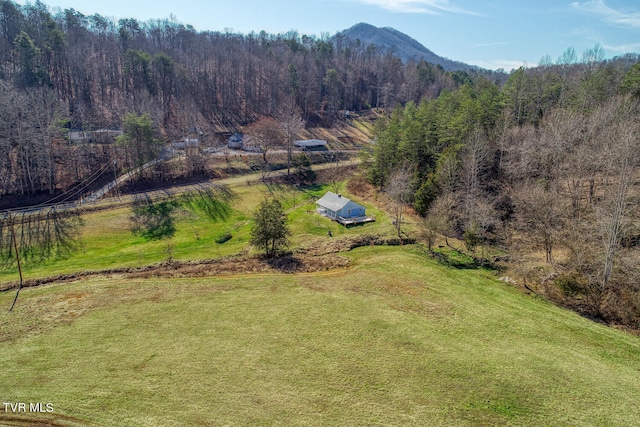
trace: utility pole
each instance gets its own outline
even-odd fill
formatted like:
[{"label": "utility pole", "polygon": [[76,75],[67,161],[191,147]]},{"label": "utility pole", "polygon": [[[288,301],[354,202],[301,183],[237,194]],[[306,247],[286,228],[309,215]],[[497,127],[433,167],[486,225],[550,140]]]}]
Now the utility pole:
[{"label": "utility pole", "polygon": [[117,184],[118,186],[117,177],[117,173],[116,164],[117,162],[115,158],[113,161],[114,180],[114,188],[116,195],[120,201],[119,191],[118,193]]},{"label": "utility pole", "polygon": [[19,295],[21,289],[23,285],[23,278],[20,260],[20,257],[16,240],[14,227],[13,218],[10,217],[12,239],[18,268],[20,281],[19,282],[18,290],[17,291],[12,304],[9,310],[11,312],[15,305]]}]

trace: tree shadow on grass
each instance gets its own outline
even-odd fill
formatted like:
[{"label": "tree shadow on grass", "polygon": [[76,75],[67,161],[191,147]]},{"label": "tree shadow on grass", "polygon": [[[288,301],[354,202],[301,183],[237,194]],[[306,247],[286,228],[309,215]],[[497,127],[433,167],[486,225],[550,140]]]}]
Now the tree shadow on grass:
[{"label": "tree shadow on grass", "polygon": [[436,260],[441,264],[454,268],[463,270],[467,269],[471,270],[480,269],[498,270],[500,268],[487,259],[481,258],[477,258],[454,249],[439,248],[439,249],[428,252],[429,256]]},{"label": "tree shadow on grass", "polygon": [[181,202],[190,209],[201,212],[209,218],[215,221],[222,221],[227,219],[231,213],[231,209],[228,203],[236,196],[228,188],[220,186],[212,188],[202,188],[190,193],[184,194],[181,198]]},{"label": "tree shadow on grass", "polygon": [[130,216],[131,228],[132,233],[143,237],[149,240],[160,240],[173,237],[176,231],[173,213],[177,205],[174,200],[166,200],[155,202],[148,197],[142,197],[137,199],[133,204]]},{"label": "tree shadow on grass", "polygon": [[304,265],[303,261],[289,253],[275,258],[268,259],[267,262],[271,267],[281,272],[286,273],[294,273],[303,269]]}]

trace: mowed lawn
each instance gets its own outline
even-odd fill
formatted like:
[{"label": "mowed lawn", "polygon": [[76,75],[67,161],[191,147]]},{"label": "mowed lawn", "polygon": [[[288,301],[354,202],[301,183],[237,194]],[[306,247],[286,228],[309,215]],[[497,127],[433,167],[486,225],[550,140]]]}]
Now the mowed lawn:
[{"label": "mowed lawn", "polygon": [[[3,402],[51,402],[54,414],[23,415],[67,425],[136,426],[259,425],[306,426],[470,426],[482,425],[553,426],[640,426],[640,338],[603,326],[502,284],[483,271],[450,269],[434,262],[411,246],[399,247],[364,247],[342,255],[353,260],[351,269],[304,275],[275,274],[164,280],[152,279],[99,278],[24,290],[14,312],[0,311],[0,397]],[[0,293],[0,306],[8,308],[14,293]],[[10,416],[0,410],[0,425]]]},{"label": "mowed lawn", "polygon": [[[328,230],[336,237],[364,233],[393,235],[394,229],[386,214],[367,203],[368,214],[377,216],[378,221],[361,227],[346,228],[333,221],[315,214],[315,202],[330,188],[325,185],[303,188],[291,186],[254,184],[249,187],[244,181],[230,187],[233,197],[224,203],[227,209],[225,214],[217,217],[211,217],[201,210],[182,204],[174,212],[175,235],[167,239],[149,240],[131,233],[131,208],[125,206],[82,215],[83,224],[78,230],[79,237],[76,242],[76,249],[63,256],[44,260],[23,260],[22,264],[25,280],[78,272],[143,266],[168,260],[190,260],[207,259],[239,254],[249,249],[250,232],[253,214],[260,202],[266,198],[276,197],[281,201],[289,216],[292,249],[315,238],[326,237]],[[19,278],[17,265],[0,267],[0,282],[16,282]],[[220,238],[228,233],[232,239],[220,243]]]}]

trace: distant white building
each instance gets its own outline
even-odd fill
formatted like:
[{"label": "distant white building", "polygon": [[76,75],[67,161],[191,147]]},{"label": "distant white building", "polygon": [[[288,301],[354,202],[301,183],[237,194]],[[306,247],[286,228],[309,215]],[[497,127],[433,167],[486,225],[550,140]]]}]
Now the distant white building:
[{"label": "distant white building", "polygon": [[79,142],[92,143],[100,143],[105,144],[114,142],[116,137],[123,135],[125,133],[121,130],[100,129],[93,131],[70,131],[68,137],[69,135],[69,141],[77,143]]},{"label": "distant white building", "polygon": [[236,133],[229,137],[229,138],[227,142],[228,147],[234,149],[242,149],[244,145],[244,137],[242,133]]},{"label": "distant white building", "polygon": [[196,138],[184,138],[183,140],[175,141],[172,142],[171,145],[174,148],[178,149],[197,148],[199,147],[199,140]]},{"label": "distant white building", "polygon": [[252,136],[240,133],[236,133],[229,138],[227,142],[227,146],[232,149],[237,149],[252,152],[261,152],[262,150],[256,142],[256,141]]},{"label": "distant white building", "polygon": [[304,150],[311,148],[322,147],[327,146],[327,142],[326,140],[314,139],[311,139],[307,140],[298,140],[294,141],[294,145],[303,149]]}]

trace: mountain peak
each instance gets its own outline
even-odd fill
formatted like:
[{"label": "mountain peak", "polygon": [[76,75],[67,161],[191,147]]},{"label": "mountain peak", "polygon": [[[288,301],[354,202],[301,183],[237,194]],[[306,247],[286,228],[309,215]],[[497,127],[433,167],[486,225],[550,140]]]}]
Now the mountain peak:
[{"label": "mountain peak", "polygon": [[418,60],[424,59],[425,61],[442,66],[446,71],[467,70],[473,67],[471,65],[441,57],[436,54],[411,37],[391,27],[376,27],[370,24],[361,22],[344,31],[339,32],[336,36],[352,40],[358,40],[367,45],[374,45],[378,47],[392,52],[405,62],[413,59]]}]

